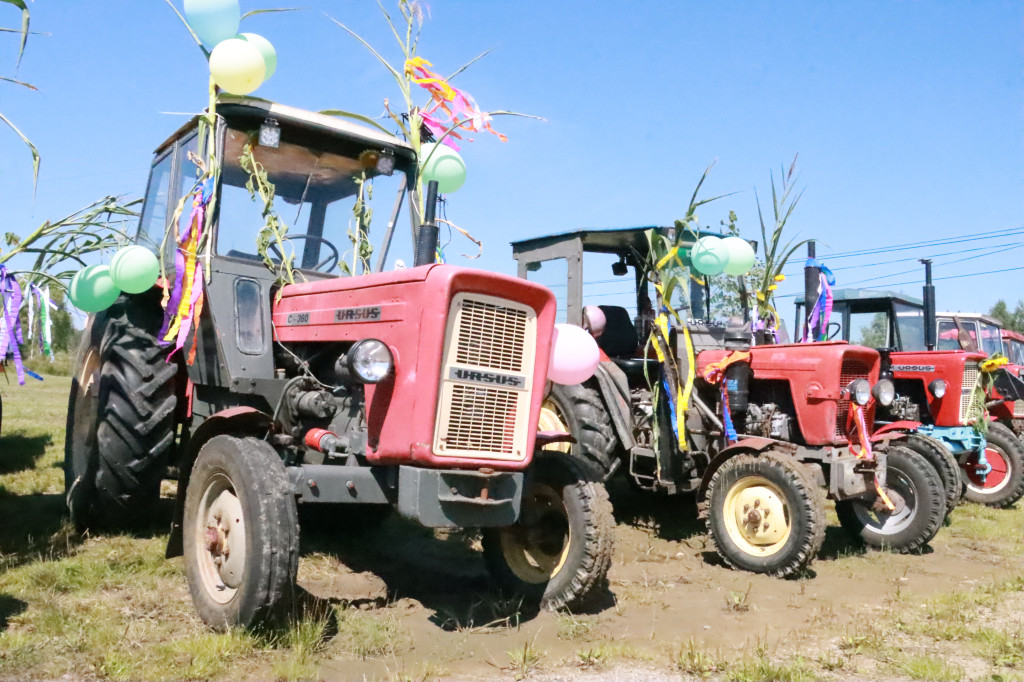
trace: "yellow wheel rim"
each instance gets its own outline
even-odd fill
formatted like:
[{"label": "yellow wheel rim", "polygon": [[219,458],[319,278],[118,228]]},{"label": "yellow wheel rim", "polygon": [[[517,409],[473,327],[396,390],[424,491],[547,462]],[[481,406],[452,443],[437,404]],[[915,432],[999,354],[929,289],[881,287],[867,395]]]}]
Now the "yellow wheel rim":
[{"label": "yellow wheel rim", "polygon": [[549,582],[563,567],[567,559],[572,538],[568,515],[559,490],[547,485],[535,485],[523,500],[523,506],[519,521],[514,525],[501,530],[500,543],[504,559],[508,567],[518,579],[530,584],[543,584]]},{"label": "yellow wheel rim", "polygon": [[[545,400],[542,405],[537,428],[541,431],[552,431],[571,432],[559,409],[552,400]],[[560,443],[552,443],[547,445],[542,448],[544,450],[568,453],[572,444],[566,442]]]},{"label": "yellow wheel rim", "polygon": [[750,475],[739,480],[727,491],[722,512],[726,530],[731,541],[741,550],[754,556],[765,557],[775,554],[784,547],[791,534],[792,524],[782,490],[775,484],[763,477]]}]

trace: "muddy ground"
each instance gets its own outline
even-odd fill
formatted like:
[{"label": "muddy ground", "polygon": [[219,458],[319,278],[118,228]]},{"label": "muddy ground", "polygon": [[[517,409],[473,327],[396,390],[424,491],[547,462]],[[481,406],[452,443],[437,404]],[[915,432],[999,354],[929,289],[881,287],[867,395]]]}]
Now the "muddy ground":
[{"label": "muddy ground", "polygon": [[798,579],[781,580],[728,569],[707,547],[706,533],[697,522],[693,498],[653,498],[616,485],[613,492],[617,518],[615,557],[608,592],[591,613],[566,615],[518,613],[492,591],[472,533],[431,533],[392,518],[378,530],[339,539],[322,527],[306,535],[299,584],[316,598],[348,604],[387,617],[401,643],[391,655],[379,658],[322,660],[320,674],[330,680],[417,678],[435,671],[445,678],[574,677],[589,669],[614,668],[614,673],[594,674],[603,679],[679,679],[675,666],[680,646],[736,658],[750,651],[813,659],[855,634],[864,623],[886,619],[908,599],[922,601],[934,594],[970,589],[1022,573],[1020,557],[1004,552],[999,541],[979,540],[953,520],[921,555],[905,556],[868,550],[847,538],[832,516],[825,545],[811,571]]}]

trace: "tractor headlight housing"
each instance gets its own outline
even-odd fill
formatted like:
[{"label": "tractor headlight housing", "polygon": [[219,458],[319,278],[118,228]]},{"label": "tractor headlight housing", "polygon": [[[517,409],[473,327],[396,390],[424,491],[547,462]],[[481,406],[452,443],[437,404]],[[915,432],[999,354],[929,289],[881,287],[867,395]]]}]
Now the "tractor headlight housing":
[{"label": "tractor headlight housing", "polygon": [[394,366],[393,356],[388,346],[382,341],[375,339],[364,339],[357,342],[351,347],[346,355],[346,365],[350,375],[362,383],[373,384],[379,383],[392,373]]},{"label": "tractor headlight housing", "polygon": [[846,389],[850,400],[861,406],[867,405],[871,397],[871,387],[868,381],[864,379],[856,379],[850,383]]},{"label": "tractor headlight housing", "polygon": [[936,379],[929,383],[928,388],[929,391],[935,398],[942,399],[946,393],[947,387],[947,383],[942,379]]},{"label": "tractor headlight housing", "polygon": [[871,393],[877,403],[883,406],[888,406],[892,404],[896,395],[894,383],[888,379],[882,379],[875,384],[872,388]]}]

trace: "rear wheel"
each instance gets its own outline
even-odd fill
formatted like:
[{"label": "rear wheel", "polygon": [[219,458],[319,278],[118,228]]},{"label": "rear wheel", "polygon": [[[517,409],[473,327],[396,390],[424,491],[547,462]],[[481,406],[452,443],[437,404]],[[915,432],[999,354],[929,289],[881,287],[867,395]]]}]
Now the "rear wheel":
[{"label": "rear wheel", "polygon": [[569,455],[554,453],[539,456],[528,476],[519,520],[514,526],[484,529],[483,538],[484,558],[493,577],[504,591],[524,597],[532,606],[550,609],[583,607],[606,586],[613,548],[614,521],[610,502],[603,484],[589,480],[582,467]]},{"label": "rear wheel", "polygon": [[836,510],[841,526],[850,534],[860,538],[869,546],[903,552],[917,551],[932,539],[941,527],[946,511],[946,492],[939,474],[929,460],[914,450],[902,447],[891,447],[888,452],[886,470],[886,492],[896,508],[891,511],[881,505],[879,500],[851,499],[836,502]]},{"label": "rear wheel", "polygon": [[940,441],[922,434],[912,433],[900,442],[926,459],[939,475],[945,495],[947,517],[959,503],[963,490],[963,486],[960,476],[960,467],[951,451]]},{"label": "rear wheel", "polygon": [[982,473],[977,453],[973,453],[964,461],[961,472],[966,486],[966,499],[993,507],[1004,508],[1011,506],[1024,495],[1024,447],[1019,439],[1006,427],[997,423],[990,423],[986,437],[987,443],[985,455],[991,470],[986,474]]},{"label": "rear wheel", "polygon": [[721,557],[732,567],[782,577],[791,575],[811,564],[824,539],[825,517],[822,501],[817,489],[804,472],[801,464],[789,455],[770,451],[759,455],[739,454],[723,463],[712,475],[701,510],[706,522],[710,538]]},{"label": "rear wheel", "polygon": [[94,320],[90,340],[81,354],[69,401],[65,454],[65,478],[67,502],[74,522],[81,528],[95,522],[111,527],[120,527],[146,520],[159,495],[159,488],[174,442],[175,383],[177,364],[165,362],[166,350],[160,347],[155,336],[161,324],[162,314],[157,302],[123,296]]},{"label": "rear wheel", "polygon": [[293,599],[298,565],[299,532],[295,499],[282,460],[266,442],[252,438],[241,439],[223,435],[214,437],[201,448],[189,479],[183,516],[185,568],[191,595],[199,616],[209,626],[221,630],[237,626],[248,627],[272,622],[287,613]]},{"label": "rear wheel", "polygon": [[574,437],[575,443],[556,443],[546,446],[544,450],[571,453],[579,464],[585,467],[590,478],[604,481],[613,469],[618,441],[609,415],[599,394],[593,389],[580,384],[567,386],[554,384],[551,392],[542,405],[538,428],[542,431],[565,431]]}]

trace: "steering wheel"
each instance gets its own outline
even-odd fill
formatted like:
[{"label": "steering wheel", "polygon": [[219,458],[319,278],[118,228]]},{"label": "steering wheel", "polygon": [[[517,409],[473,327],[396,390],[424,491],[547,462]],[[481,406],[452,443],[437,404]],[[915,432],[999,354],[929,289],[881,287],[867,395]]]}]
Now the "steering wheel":
[{"label": "steering wheel", "polygon": [[827,327],[826,332],[827,340],[832,341],[838,336],[841,331],[841,324],[838,322],[830,322]]},{"label": "steering wheel", "polygon": [[[320,243],[328,248],[331,253],[313,267],[313,270],[321,272],[329,272],[339,265],[340,254],[336,246],[327,240],[318,236],[307,234],[293,234],[289,233],[286,238],[289,240],[312,240]],[[283,256],[276,242],[269,245],[268,250],[278,258],[283,260]]]}]

